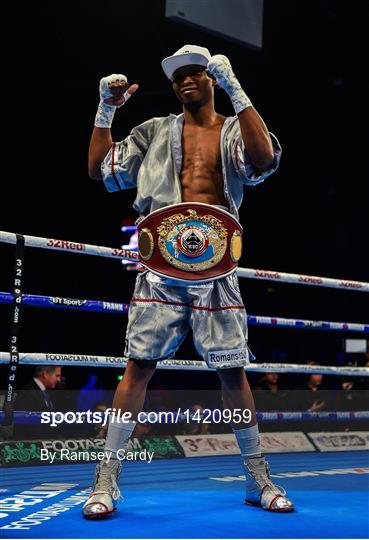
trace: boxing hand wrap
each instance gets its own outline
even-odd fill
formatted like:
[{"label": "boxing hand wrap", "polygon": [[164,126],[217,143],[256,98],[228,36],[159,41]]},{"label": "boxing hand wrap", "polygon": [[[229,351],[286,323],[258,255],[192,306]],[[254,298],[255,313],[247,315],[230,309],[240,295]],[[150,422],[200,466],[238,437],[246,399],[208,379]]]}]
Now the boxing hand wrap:
[{"label": "boxing hand wrap", "polygon": [[99,88],[100,94],[100,100],[97,111],[94,126],[101,128],[109,128],[111,127],[115,112],[117,108],[122,106],[132,95],[127,91],[123,94],[124,102],[117,106],[106,103],[106,101],[114,96],[110,89],[110,84],[118,81],[127,83],[127,79],[124,75],[118,74],[113,74],[101,79]]},{"label": "boxing hand wrap", "polygon": [[107,104],[102,100],[100,100],[96,114],[95,119],[94,126],[101,128],[109,128],[111,127],[114,116],[116,110],[116,106],[111,106]]},{"label": "boxing hand wrap", "polygon": [[230,98],[235,111],[237,114],[248,107],[252,106],[251,101],[241,86],[233,71],[231,64],[227,57],[223,55],[216,55],[211,57],[211,58],[207,66],[208,73],[213,76],[220,87],[226,91]]}]

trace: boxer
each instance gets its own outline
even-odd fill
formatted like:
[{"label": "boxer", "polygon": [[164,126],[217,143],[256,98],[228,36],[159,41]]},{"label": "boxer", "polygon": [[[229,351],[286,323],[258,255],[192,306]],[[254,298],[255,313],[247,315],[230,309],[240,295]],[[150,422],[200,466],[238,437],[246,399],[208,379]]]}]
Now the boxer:
[{"label": "boxer", "polygon": [[[226,211],[237,220],[245,186],[255,186],[270,176],[278,167],[281,151],[278,141],[269,131],[236,77],[228,59],[222,55],[211,56],[208,49],[195,45],[186,45],[162,61],[162,67],[182,107],[182,114],[160,118],[155,117],[134,128],[126,138],[114,143],[111,133],[111,125],[117,109],[125,105],[138,89],[138,84],[129,85],[125,75],[113,74],[100,80],[100,99],[90,143],[88,160],[90,178],[102,181],[109,193],[131,188],[138,190],[133,207],[139,212],[138,223],[153,212],[181,203],[202,203]],[[232,427],[239,445],[246,478],[246,503],[259,506],[268,511],[291,512],[295,507],[282,490],[272,482],[267,461],[261,452],[253,398],[244,370],[251,356],[247,343],[247,318],[235,271],[222,278],[194,283],[159,276],[148,269],[138,275],[129,312],[125,354],[129,359],[124,376],[117,388],[112,406],[132,413],[134,420],[143,407],[147,385],[154,372],[157,362],[174,356],[190,327],[193,332],[195,348],[210,367],[215,368],[220,378],[224,406],[231,410],[251,410],[251,421],[233,422]],[[114,458],[120,449],[125,449],[135,426],[135,420],[122,424],[111,419],[104,448],[113,458],[98,463],[92,493],[83,508],[83,516],[88,519],[101,518],[111,515],[119,497],[117,482],[121,467],[119,460]],[[214,90],[216,86],[227,93],[234,109],[235,116],[225,117],[217,113],[214,107]],[[196,249],[199,242],[195,234],[191,239],[190,249]]]}]

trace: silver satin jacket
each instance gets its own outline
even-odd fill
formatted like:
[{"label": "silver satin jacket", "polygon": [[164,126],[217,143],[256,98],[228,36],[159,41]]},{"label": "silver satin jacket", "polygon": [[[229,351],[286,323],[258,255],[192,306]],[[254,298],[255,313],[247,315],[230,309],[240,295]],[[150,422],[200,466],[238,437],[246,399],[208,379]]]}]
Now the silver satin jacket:
[{"label": "silver satin jacket", "polygon": [[[107,191],[113,192],[131,188],[137,188],[137,195],[133,207],[143,216],[162,207],[182,202],[181,193],[181,186],[179,178],[182,164],[182,145],[183,113],[178,116],[172,114],[167,117],[153,118],[132,129],[130,135],[120,142],[113,144],[101,166],[102,177]],[[230,212],[238,219],[238,210],[242,202],[244,185],[253,186],[258,184],[273,173],[278,167],[281,154],[281,147],[276,137],[271,134],[275,156],[271,168],[261,174],[252,164],[243,144],[238,116],[227,118],[222,128],[220,144],[224,184],[224,192]]]}]

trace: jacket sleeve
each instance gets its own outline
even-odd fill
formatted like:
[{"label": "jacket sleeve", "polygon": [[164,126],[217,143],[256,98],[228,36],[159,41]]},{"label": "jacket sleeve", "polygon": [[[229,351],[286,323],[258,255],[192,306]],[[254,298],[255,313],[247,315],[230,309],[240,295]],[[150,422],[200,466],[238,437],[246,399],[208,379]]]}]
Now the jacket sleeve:
[{"label": "jacket sleeve", "polygon": [[274,151],[274,159],[269,169],[262,171],[259,170],[252,164],[249,156],[245,149],[245,146],[239,129],[237,137],[236,135],[232,142],[231,154],[233,163],[238,175],[243,183],[250,186],[254,186],[264,181],[268,177],[275,172],[279,165],[282,152],[282,150],[278,140],[271,132],[270,135]]},{"label": "jacket sleeve", "polygon": [[108,192],[114,192],[126,189],[137,187],[137,177],[139,169],[154,135],[155,125],[155,119],[153,118],[132,129],[130,135],[120,142],[113,143],[101,166],[101,173],[104,184]]}]

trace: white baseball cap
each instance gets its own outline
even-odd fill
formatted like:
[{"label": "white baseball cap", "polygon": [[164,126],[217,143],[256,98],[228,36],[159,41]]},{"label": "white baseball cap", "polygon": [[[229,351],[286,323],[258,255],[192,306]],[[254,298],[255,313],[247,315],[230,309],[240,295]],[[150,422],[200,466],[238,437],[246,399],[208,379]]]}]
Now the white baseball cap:
[{"label": "white baseball cap", "polygon": [[186,45],[177,50],[173,55],[163,59],[161,65],[167,77],[171,80],[174,72],[181,67],[189,65],[200,65],[206,67],[211,57],[210,51],[206,48],[194,45]]}]

